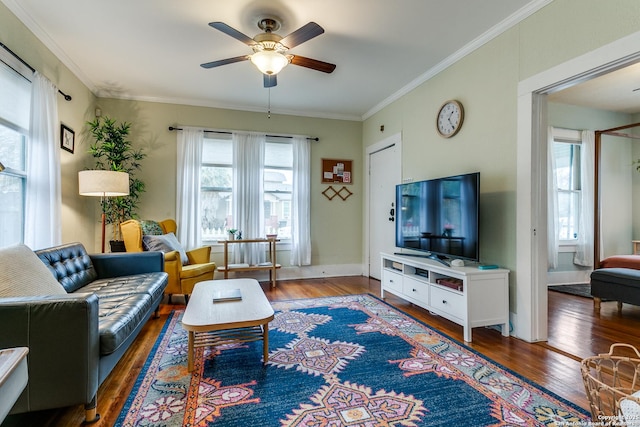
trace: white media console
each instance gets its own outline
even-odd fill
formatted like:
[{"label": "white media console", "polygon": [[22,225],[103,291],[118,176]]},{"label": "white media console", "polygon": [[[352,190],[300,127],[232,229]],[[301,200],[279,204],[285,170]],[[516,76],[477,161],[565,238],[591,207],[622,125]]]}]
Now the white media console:
[{"label": "white media console", "polygon": [[449,267],[430,259],[403,255],[396,255],[381,253],[382,272],[381,295],[383,299],[388,292],[463,326],[464,341],[472,342],[472,327],[500,325],[504,336],[509,336],[509,285],[508,280],[509,270],[503,269],[480,270],[475,266]]}]

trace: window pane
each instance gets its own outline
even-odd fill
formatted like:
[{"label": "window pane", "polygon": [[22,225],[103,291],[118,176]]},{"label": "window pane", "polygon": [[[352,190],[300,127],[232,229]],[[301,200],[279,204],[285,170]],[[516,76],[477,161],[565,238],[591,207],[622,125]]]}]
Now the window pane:
[{"label": "window pane", "polygon": [[25,171],[25,139],[23,135],[15,131],[4,126],[0,125],[0,161],[5,167],[20,171]]},{"label": "window pane", "polygon": [[231,189],[232,187],[232,169],[229,167],[218,167],[204,166],[201,170],[201,202],[202,224],[202,236],[204,241],[218,240],[226,238],[226,229],[233,228],[231,215],[232,207]]},{"label": "window pane", "polygon": [[226,230],[233,227],[231,213],[231,209],[232,201],[230,192],[214,191],[203,191],[201,195],[202,225],[202,238],[206,241],[218,240],[226,238]]},{"label": "window pane", "polygon": [[0,247],[6,247],[17,244],[22,242],[23,229],[24,207],[25,206],[24,195],[25,180],[21,177],[12,176],[2,172],[0,175]]},{"label": "window pane", "polygon": [[564,190],[580,190],[580,144],[560,143],[556,142],[554,145],[554,152],[556,167],[556,176],[558,188]]},{"label": "window pane", "polygon": [[273,143],[267,142],[265,146],[265,166],[274,167],[279,167],[292,168],[292,143]]},{"label": "window pane", "polygon": [[24,130],[28,130],[29,126],[31,92],[31,83],[4,63],[0,61],[0,116],[6,123],[10,123]]},{"label": "window pane", "polygon": [[224,135],[218,135],[215,139],[205,137],[203,148],[203,165],[229,165],[227,166],[202,166],[201,171],[201,197],[202,237],[204,241],[215,241],[227,238],[227,230],[233,228],[232,211],[232,166],[233,155],[231,138]]},{"label": "window pane", "polygon": [[578,229],[580,218],[581,183],[580,178],[581,174],[580,167],[581,162],[580,157],[581,145],[565,142],[554,142],[554,158],[556,167],[555,171],[558,189],[559,231],[559,240],[575,240],[578,236]]},{"label": "window pane", "polygon": [[232,143],[231,139],[215,139],[205,138],[203,148],[203,156],[202,161],[206,164],[221,164],[232,165],[233,158]]},{"label": "window pane", "polygon": [[[226,230],[238,227],[234,222],[232,209],[233,175],[232,163],[233,159],[233,147],[231,138],[220,137],[215,139],[205,138],[201,179],[201,203],[203,240],[213,241],[227,238]],[[291,239],[291,196],[293,177],[293,151],[291,141],[287,140],[278,142],[270,141],[265,144],[264,195],[264,222],[265,234],[277,234],[281,240]]]},{"label": "window pane", "polygon": [[559,238],[562,240],[577,240],[580,214],[580,192],[573,192],[559,191],[558,196],[559,224]]},{"label": "window pane", "polygon": [[30,102],[30,91],[31,83],[4,63],[0,61],[0,161],[7,168],[0,176],[0,247],[5,247],[23,242],[25,206],[26,172],[26,136],[29,126]]},{"label": "window pane", "polygon": [[211,189],[226,189],[230,191],[232,186],[232,167],[205,166],[201,168],[201,187]]},{"label": "window pane", "polygon": [[264,182],[265,194],[264,198],[265,230],[265,234],[278,234],[279,239],[291,239],[290,211],[292,184],[292,170],[272,169],[265,169],[264,174]]},{"label": "window pane", "polygon": [[267,142],[265,146],[264,197],[265,209],[264,227],[266,234],[277,234],[280,240],[286,240],[291,239],[291,205],[293,177],[293,145],[288,141],[285,143]]}]

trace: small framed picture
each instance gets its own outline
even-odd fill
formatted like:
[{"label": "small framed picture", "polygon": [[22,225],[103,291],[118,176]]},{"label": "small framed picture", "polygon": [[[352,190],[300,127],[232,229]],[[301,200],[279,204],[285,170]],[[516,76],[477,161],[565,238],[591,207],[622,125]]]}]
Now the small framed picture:
[{"label": "small framed picture", "polygon": [[74,153],[75,137],[75,132],[71,129],[63,124],[61,124],[61,131],[60,140],[61,148],[73,154]]}]

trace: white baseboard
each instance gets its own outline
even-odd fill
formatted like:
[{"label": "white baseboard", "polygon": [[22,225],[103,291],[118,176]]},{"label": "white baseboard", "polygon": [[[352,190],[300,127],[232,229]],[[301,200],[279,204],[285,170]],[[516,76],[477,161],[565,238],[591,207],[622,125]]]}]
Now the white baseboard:
[{"label": "white baseboard", "polygon": [[[359,276],[364,275],[364,269],[362,264],[340,264],[338,265],[332,265],[293,267],[283,267],[277,271],[277,279],[281,280],[305,279],[344,276]],[[269,278],[269,271],[249,271],[240,273],[236,277],[235,273],[230,273],[228,278],[243,277],[251,277],[261,281],[267,281]],[[221,273],[216,273],[215,279],[223,278]]]},{"label": "white baseboard", "polygon": [[547,284],[550,285],[569,284],[586,283],[590,283],[590,278],[591,270],[584,270],[580,271],[565,271],[547,272]]}]

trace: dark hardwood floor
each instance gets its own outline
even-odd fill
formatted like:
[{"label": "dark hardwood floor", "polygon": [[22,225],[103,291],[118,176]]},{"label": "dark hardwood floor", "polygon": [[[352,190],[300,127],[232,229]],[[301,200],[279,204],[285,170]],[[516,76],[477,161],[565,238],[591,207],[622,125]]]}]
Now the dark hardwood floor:
[{"label": "dark hardwood floor", "polygon": [[[549,338],[548,342],[531,344],[512,337],[503,337],[498,330],[490,328],[474,328],[473,333],[473,342],[467,345],[482,354],[566,399],[586,409],[588,405],[580,373],[580,360],[591,355],[608,352],[610,345],[617,342],[629,343],[640,349],[640,307],[625,304],[619,314],[615,301],[603,303],[601,313],[595,313],[591,299],[553,292],[549,292]],[[149,319],[136,341],[100,388],[98,394],[98,411],[102,418],[95,426],[113,426],[153,345],[170,312],[184,306],[162,304],[160,319]],[[366,277],[337,277],[335,278],[280,281],[276,290],[269,290],[267,284],[262,284],[269,300],[280,300],[363,293],[369,293],[380,297],[380,282]],[[82,406],[9,416],[1,427],[52,426],[80,426],[84,417],[84,411]],[[388,294],[387,302],[453,338],[462,341],[462,327]]]}]

